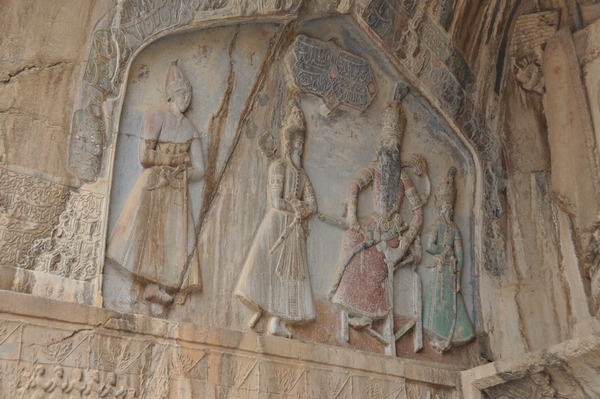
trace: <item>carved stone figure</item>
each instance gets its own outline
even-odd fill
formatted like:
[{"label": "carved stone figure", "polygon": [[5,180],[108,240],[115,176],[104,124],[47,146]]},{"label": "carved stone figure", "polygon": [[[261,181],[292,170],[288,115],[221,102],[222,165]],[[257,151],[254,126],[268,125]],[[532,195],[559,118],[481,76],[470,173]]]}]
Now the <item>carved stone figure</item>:
[{"label": "carved stone figure", "polygon": [[535,393],[532,397],[536,399],[549,399],[557,397],[557,393],[556,389],[552,387],[551,382],[550,376],[545,372],[539,372],[531,375],[531,379],[535,386],[536,386]]},{"label": "carved stone figure", "polygon": [[[410,177],[402,170],[400,158],[400,146],[406,123],[406,118],[399,99],[385,108],[378,159],[360,170],[349,186],[346,204],[346,224],[348,228],[344,235],[340,259],[337,272],[330,291],[333,303],[344,309],[341,317],[349,316],[348,324],[355,329],[370,328],[373,321],[392,316],[393,293],[390,282],[395,268],[402,264],[409,263],[403,261],[413,244],[418,244],[418,237],[423,221],[423,210],[420,198]],[[357,216],[357,203],[360,192],[369,186],[373,187],[375,211],[369,216],[359,220]],[[406,195],[412,209],[412,217],[408,224],[404,222],[399,211]],[[420,250],[410,251],[420,259]],[[392,350],[396,346],[386,342]]]},{"label": "carved stone figure", "polygon": [[63,393],[68,386],[68,381],[64,379],[64,369],[57,365],[54,369],[54,376],[51,381],[53,386],[47,391],[51,393],[49,399],[63,399]]},{"label": "carved stone figure", "polygon": [[140,162],[145,167],[125,206],[108,244],[107,255],[132,274],[145,286],[140,300],[164,306],[172,303],[174,294],[179,291],[184,300],[186,291],[200,288],[200,273],[198,255],[195,249],[195,232],[188,190],[188,183],[202,178],[204,173],[200,135],[192,123],[184,114],[191,102],[192,87],[174,61],[168,72],[165,85],[168,107],[150,110],[145,114],[141,129]]},{"label": "carved stone figure", "polygon": [[423,313],[423,327],[426,334],[431,338],[430,346],[440,354],[449,349],[453,345],[459,345],[467,343],[474,338],[474,332],[461,295],[460,279],[463,266],[463,251],[461,233],[453,219],[454,204],[456,195],[454,183],[456,168],[450,167],[445,182],[440,185],[436,200],[439,216],[428,232],[425,241],[425,250],[435,256],[435,264],[430,266],[425,283],[425,291]]},{"label": "carved stone figure", "polygon": [[87,398],[92,399],[100,399],[101,395],[104,390],[104,385],[100,381],[100,375],[98,370],[92,370],[89,376],[90,380],[87,384],[86,389],[87,394]]},{"label": "carved stone figure", "polygon": [[235,292],[237,297],[247,306],[256,311],[248,325],[253,328],[264,313],[270,317],[267,334],[291,338],[292,334],[286,327],[286,323],[310,322],[316,316],[309,275],[306,242],[308,217],[316,211],[317,205],[312,185],[301,164],[306,128],[303,113],[295,103],[290,102],[289,112],[282,130],[283,157],[272,162],[269,168],[268,192],[269,200],[269,209],[260,226],[246,260]]},{"label": "carved stone figure", "polygon": [[547,41],[556,31],[558,27],[560,17],[560,13],[556,10],[550,10],[530,14],[522,15],[516,21],[510,50],[513,66],[513,76],[523,90],[532,93],[536,93],[542,95],[545,93],[545,83],[542,69],[544,50]]},{"label": "carved stone figure", "polygon": [[53,382],[43,377],[46,371],[45,367],[41,365],[37,365],[34,369],[30,380],[28,386],[28,392],[32,392],[31,393],[30,399],[43,399],[47,398],[47,392],[50,392],[54,385]]},{"label": "carved stone figure", "polygon": [[109,399],[116,399],[123,398],[127,392],[125,388],[121,387],[117,387],[117,375],[113,372],[108,373],[107,382],[102,393],[102,397],[105,397]]},{"label": "carved stone figure", "polygon": [[[536,56],[534,60],[527,57],[514,61],[514,77],[523,90],[543,95],[545,91],[544,84],[545,86],[541,65],[541,56]],[[540,53],[542,52],[540,47]]]},{"label": "carved stone figure", "polygon": [[64,392],[70,394],[68,399],[79,399],[83,398],[84,393],[86,396],[90,391],[88,387],[86,387],[87,383],[83,382],[83,371],[77,368],[72,371],[72,377],[68,384],[68,386]]}]

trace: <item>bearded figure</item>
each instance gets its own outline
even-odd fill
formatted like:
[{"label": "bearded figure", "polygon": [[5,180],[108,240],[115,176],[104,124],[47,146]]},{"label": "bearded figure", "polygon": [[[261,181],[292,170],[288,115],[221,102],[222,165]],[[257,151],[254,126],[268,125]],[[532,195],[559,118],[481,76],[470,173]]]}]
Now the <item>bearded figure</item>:
[{"label": "bearded figure", "polygon": [[291,102],[282,133],[284,156],[272,162],[269,168],[268,187],[269,209],[259,228],[246,260],[235,292],[239,300],[255,312],[249,322],[249,327],[254,328],[263,314],[269,317],[267,334],[291,338],[292,334],[287,328],[286,323],[302,323],[314,320],[316,314],[312,294],[308,265],[306,238],[308,233],[307,220],[316,210],[316,199],[312,185],[302,165],[302,156],[306,130],[303,113],[295,103]]},{"label": "bearded figure", "polygon": [[[418,237],[423,221],[423,210],[420,198],[411,179],[402,169],[400,157],[400,147],[406,124],[406,118],[400,100],[395,100],[384,111],[380,145],[377,160],[364,167],[351,182],[347,193],[346,208],[346,230],[344,236],[338,269],[330,291],[331,301],[347,313],[349,326],[355,329],[370,328],[373,321],[390,315],[393,304],[393,294],[387,280],[393,278],[389,272],[401,262]],[[369,216],[359,220],[357,216],[357,205],[359,193],[371,185],[373,189],[373,198],[375,211]],[[412,210],[411,220],[407,224],[401,217],[400,208],[406,196]]]}]

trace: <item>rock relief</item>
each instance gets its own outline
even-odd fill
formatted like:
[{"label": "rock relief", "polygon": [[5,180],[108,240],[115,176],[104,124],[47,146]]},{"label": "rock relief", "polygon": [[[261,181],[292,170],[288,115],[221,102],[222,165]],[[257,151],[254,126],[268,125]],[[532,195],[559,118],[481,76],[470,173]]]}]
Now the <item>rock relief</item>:
[{"label": "rock relief", "polygon": [[[306,126],[302,110],[292,100],[289,105],[288,112],[282,131],[283,154],[280,159],[272,160],[269,166],[268,189],[270,208],[262,221],[246,259],[235,294],[242,302],[256,312],[248,323],[253,329],[263,314],[269,317],[267,334],[291,338],[292,334],[286,327],[286,323],[306,323],[314,320],[316,315],[309,273],[306,240],[308,232],[307,220],[317,209],[315,194],[311,182],[302,165],[302,154],[304,145]],[[263,145],[263,153],[267,154],[273,153],[267,142]]]},{"label": "rock relief", "polygon": [[205,173],[199,132],[185,115],[191,101],[192,87],[174,61],[168,72],[165,83],[167,106],[147,111],[141,126],[139,158],[144,170],[138,180],[125,206],[108,242],[106,255],[142,283],[140,295],[136,300],[138,311],[142,312],[152,304],[159,305],[159,312],[172,303],[175,295],[183,302],[187,293],[200,288],[200,266],[196,251],[194,219],[192,214],[188,188],[189,182],[201,179]]}]

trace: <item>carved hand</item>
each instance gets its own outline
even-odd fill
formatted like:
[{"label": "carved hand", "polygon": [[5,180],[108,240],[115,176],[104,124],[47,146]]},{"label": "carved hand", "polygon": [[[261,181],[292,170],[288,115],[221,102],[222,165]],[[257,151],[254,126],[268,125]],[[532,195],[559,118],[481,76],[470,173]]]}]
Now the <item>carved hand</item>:
[{"label": "carved hand", "polygon": [[179,164],[173,171],[170,175],[170,179],[172,180],[177,179],[183,179],[183,173],[186,169],[186,165],[184,164]]},{"label": "carved hand", "polygon": [[[384,251],[379,250],[385,254],[386,263],[392,263],[396,264],[402,260],[406,254],[407,251],[410,244],[406,242],[406,241],[403,237],[399,237],[399,244],[397,248],[390,248],[385,242],[385,247]],[[378,245],[378,249],[383,246],[380,244],[384,244],[383,242]]]}]

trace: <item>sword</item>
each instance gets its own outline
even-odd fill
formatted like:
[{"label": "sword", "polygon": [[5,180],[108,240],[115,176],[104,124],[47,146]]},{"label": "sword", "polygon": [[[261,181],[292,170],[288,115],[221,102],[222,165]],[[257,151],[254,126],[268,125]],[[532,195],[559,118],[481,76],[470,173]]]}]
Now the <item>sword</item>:
[{"label": "sword", "polygon": [[379,239],[366,239],[361,243],[357,245],[349,252],[344,260],[344,262],[339,264],[335,277],[331,286],[329,294],[329,298],[332,298],[336,291],[347,266],[354,257],[356,255],[362,251],[367,249],[382,242],[387,241],[399,235],[400,233],[409,228],[406,226],[399,231],[395,228],[381,235]]},{"label": "sword", "polygon": [[345,230],[349,229],[349,228],[348,224],[335,218],[321,213],[317,213],[317,217],[322,221],[334,226]]},{"label": "sword", "polygon": [[297,217],[285,228],[285,230],[284,231],[270,250],[268,254],[273,254],[273,253],[277,248],[278,246],[282,244],[292,231],[293,228],[299,223],[301,219]]}]

